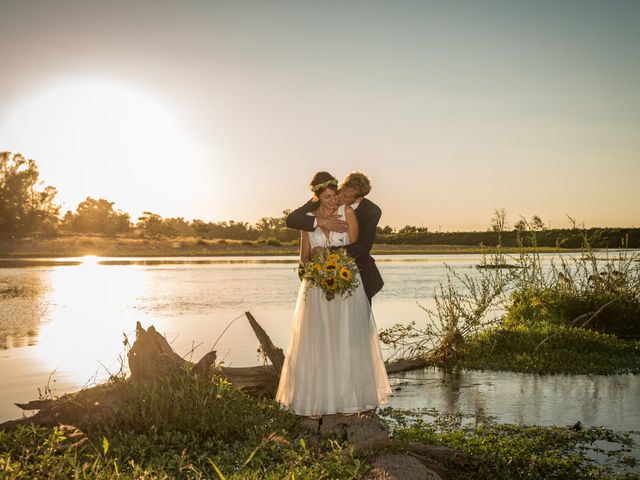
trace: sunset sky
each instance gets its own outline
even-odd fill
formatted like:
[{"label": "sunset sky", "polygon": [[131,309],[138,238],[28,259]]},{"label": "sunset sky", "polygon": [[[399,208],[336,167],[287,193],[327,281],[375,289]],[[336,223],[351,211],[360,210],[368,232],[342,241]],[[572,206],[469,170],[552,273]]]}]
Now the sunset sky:
[{"label": "sunset sky", "polygon": [[327,170],[340,177],[355,169],[370,174],[374,188],[370,196],[383,210],[382,226],[424,225],[433,230],[487,229],[493,208],[506,208],[509,223],[537,214],[553,227],[568,226],[567,214],[590,226],[640,226],[640,2],[636,1],[269,1],[0,1],[0,150],[20,152],[39,163],[42,179],[60,190],[56,200],[72,211],[87,196],[106,198],[135,217],[145,209],[166,216],[252,222],[300,205],[309,195],[308,182],[316,170]]}]

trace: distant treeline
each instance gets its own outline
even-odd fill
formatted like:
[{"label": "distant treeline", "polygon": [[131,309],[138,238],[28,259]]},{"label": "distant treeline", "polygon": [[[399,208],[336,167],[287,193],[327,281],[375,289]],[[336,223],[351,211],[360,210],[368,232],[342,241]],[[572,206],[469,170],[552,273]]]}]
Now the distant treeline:
[{"label": "distant treeline", "polygon": [[[55,202],[56,188],[51,186],[43,187],[39,179],[39,171],[34,161],[25,159],[22,155],[8,152],[0,152],[0,235],[17,237],[34,235],[51,236],[62,234],[85,234],[112,236],[181,237],[194,237],[207,239],[264,240],[272,239],[281,242],[297,241],[299,233],[286,227],[285,220],[290,211],[286,210],[278,217],[263,217],[255,224],[234,221],[208,222],[199,219],[187,220],[181,217],[165,218],[148,210],[134,222],[128,213],[115,209],[115,202],[88,197],[78,205],[75,211],[68,211],[61,216],[60,208]],[[378,228],[377,243],[398,244],[489,246],[500,244],[506,247],[514,247],[520,244],[531,245],[533,236],[538,246],[576,248],[582,245],[585,232],[593,247],[617,247],[640,248],[640,229],[620,228],[597,228],[586,231],[577,228],[569,229],[546,229],[541,219],[534,215],[530,222],[522,219],[515,224],[513,231],[509,231],[506,224],[506,211],[495,210],[487,232],[429,232],[427,227],[406,226],[398,230],[388,226]]]},{"label": "distant treeline", "polygon": [[263,217],[254,225],[244,222],[229,221],[211,222],[195,219],[190,221],[180,217],[172,218],[163,218],[159,215],[148,211],[136,220],[132,221],[130,214],[116,209],[113,202],[103,199],[88,197],[78,205],[75,211],[68,211],[61,216],[60,206],[55,203],[56,188],[52,186],[43,187],[39,179],[39,171],[35,161],[9,152],[0,152],[0,235],[17,237],[34,235],[47,236],[55,236],[59,234],[74,234],[150,236],[215,238],[224,239],[251,240],[272,238],[279,241],[290,241],[298,238],[299,233],[286,228],[285,221],[288,210],[279,217]]},{"label": "distant treeline", "polygon": [[574,228],[570,229],[549,229],[538,231],[509,231],[501,232],[500,236],[495,231],[477,232],[429,232],[402,234],[395,233],[389,234],[377,234],[377,243],[389,244],[434,245],[496,246],[499,241],[502,246],[507,247],[530,246],[534,244],[541,247],[579,248],[583,245],[585,235],[589,240],[589,244],[595,248],[640,248],[640,228],[592,228],[584,230]]}]

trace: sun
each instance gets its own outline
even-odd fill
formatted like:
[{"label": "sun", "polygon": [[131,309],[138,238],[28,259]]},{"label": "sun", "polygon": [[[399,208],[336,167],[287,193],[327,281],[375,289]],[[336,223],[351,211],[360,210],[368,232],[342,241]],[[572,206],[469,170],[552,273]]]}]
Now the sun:
[{"label": "sun", "polygon": [[144,90],[105,79],[62,80],[30,96],[19,104],[0,127],[0,149],[22,153],[35,160],[40,168],[41,178],[58,189],[57,201],[64,203],[63,209],[75,210],[77,204],[88,196],[105,198],[116,203],[115,207],[131,213],[134,218],[145,209],[166,216],[184,216],[208,168],[176,115],[166,104]]}]

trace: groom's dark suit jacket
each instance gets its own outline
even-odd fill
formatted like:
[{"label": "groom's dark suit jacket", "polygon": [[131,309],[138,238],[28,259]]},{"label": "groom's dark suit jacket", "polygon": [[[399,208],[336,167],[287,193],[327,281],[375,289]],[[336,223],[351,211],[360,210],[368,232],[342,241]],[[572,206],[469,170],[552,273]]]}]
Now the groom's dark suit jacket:
[{"label": "groom's dark suit jacket", "polygon": [[[362,280],[366,295],[371,299],[376,293],[380,291],[384,283],[381,275],[370,253],[376,234],[376,229],[382,213],[380,208],[365,197],[355,211],[359,226],[359,237],[357,241],[345,247],[348,254],[355,258]],[[317,203],[310,200],[304,205],[290,213],[286,220],[287,227],[298,230],[313,231],[315,218],[306,214],[317,209]]]}]

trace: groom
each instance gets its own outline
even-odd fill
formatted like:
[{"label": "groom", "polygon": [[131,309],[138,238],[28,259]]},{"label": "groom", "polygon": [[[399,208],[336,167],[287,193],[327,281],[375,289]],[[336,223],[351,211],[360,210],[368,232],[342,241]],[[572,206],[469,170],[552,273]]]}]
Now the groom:
[{"label": "groom", "polygon": [[[364,289],[370,304],[373,296],[380,291],[384,283],[380,273],[370,253],[376,234],[376,229],[382,213],[380,208],[366,197],[371,189],[370,181],[362,172],[353,172],[348,175],[341,184],[338,195],[338,203],[351,205],[355,212],[359,226],[359,237],[356,242],[345,247],[348,254],[355,258],[362,280]],[[307,231],[314,231],[317,226],[341,233],[347,231],[347,223],[334,215],[327,217],[314,217],[305,214],[317,209],[317,204],[311,200],[304,205],[290,213],[285,221],[288,228]]]}]

